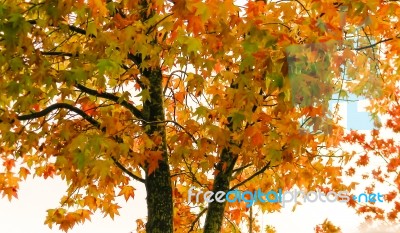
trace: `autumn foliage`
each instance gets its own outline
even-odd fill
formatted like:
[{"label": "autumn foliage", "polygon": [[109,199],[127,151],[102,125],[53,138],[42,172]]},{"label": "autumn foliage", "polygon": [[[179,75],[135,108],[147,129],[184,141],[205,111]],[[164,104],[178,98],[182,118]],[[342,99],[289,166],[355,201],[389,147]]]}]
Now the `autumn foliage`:
[{"label": "autumn foliage", "polygon": [[[61,207],[49,210],[45,223],[51,227],[55,225],[65,231],[89,219],[96,210],[112,218],[120,213],[116,197],[135,198],[135,181],[145,183],[147,195],[148,219],[137,221],[137,232],[230,232],[244,222],[252,230],[262,232],[249,208],[243,203],[188,203],[187,190],[193,186],[197,191],[262,190],[289,190],[296,187],[305,190],[343,190],[353,193],[360,178],[367,180],[366,192],[373,192],[382,187],[386,188],[385,202],[390,209],[374,204],[347,203],[370,220],[399,221],[400,160],[399,155],[400,110],[397,68],[399,64],[400,6],[397,1],[359,0],[326,1],[316,0],[259,1],[185,0],[162,1],[148,0],[77,0],[30,0],[4,0],[0,5],[0,156],[2,165],[0,173],[0,193],[9,199],[18,197],[19,183],[28,176],[61,177],[69,187],[60,201]],[[376,123],[372,132],[346,130],[339,124],[338,99],[345,100],[351,94],[371,99],[369,111]],[[266,213],[278,211],[282,206],[278,203],[257,203],[255,207]],[[339,229],[327,221],[315,229],[319,232],[335,232]],[[358,146],[360,151],[349,151],[347,145]],[[380,122],[378,118],[385,114],[389,117]]]}]

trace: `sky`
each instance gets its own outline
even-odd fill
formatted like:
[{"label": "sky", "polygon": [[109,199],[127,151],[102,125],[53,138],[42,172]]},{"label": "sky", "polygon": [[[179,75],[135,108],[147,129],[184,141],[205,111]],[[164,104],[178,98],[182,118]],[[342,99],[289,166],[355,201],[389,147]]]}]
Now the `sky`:
[{"label": "sky", "polygon": [[[25,232],[36,233],[40,233],[61,232],[56,225],[51,230],[44,223],[47,209],[58,207],[60,198],[63,196],[67,187],[59,178],[45,180],[40,178],[32,180],[31,178],[21,184],[21,188],[18,194],[19,198],[15,199],[10,202],[6,198],[0,199],[0,220],[1,232],[14,233],[21,233]],[[273,224],[279,233],[293,232],[295,229],[297,233],[311,233],[316,224],[323,222],[325,218],[329,218],[334,223],[343,227],[343,230],[348,229],[344,232],[356,232],[351,230],[356,230],[357,224],[361,219],[355,215],[351,209],[347,208],[345,204],[341,203],[324,204],[318,203],[312,203],[297,207],[296,213],[291,212],[292,205],[289,205],[283,209],[281,213],[265,215],[260,222],[261,225]],[[125,199],[120,199],[122,208],[120,210],[120,216],[116,216],[113,222],[109,217],[103,218],[102,213],[98,213],[93,216],[91,222],[87,222],[83,225],[78,225],[69,232],[74,233],[108,233],[112,232],[119,233],[128,233],[136,229],[135,222],[137,218],[142,218],[146,216],[145,195],[143,185],[137,184],[136,188],[135,199],[126,203]]]},{"label": "sky", "polygon": [[[67,188],[66,184],[59,178],[47,179],[30,177],[26,181],[21,183],[18,195],[18,199],[14,199],[10,202],[5,198],[0,199],[0,220],[1,232],[14,233],[21,233],[25,232],[36,233],[62,233],[55,224],[51,230],[44,223],[47,209],[55,208],[59,207],[59,200],[64,195]],[[266,225],[273,225],[278,233],[287,233],[291,232],[302,233],[308,233],[313,232],[316,225],[321,223],[327,218],[334,224],[341,227],[344,233],[396,233],[400,232],[400,224],[396,230],[385,230],[381,227],[369,230],[358,228],[363,221],[363,217],[357,215],[353,209],[348,208],[346,204],[337,202],[333,203],[328,203],[316,202],[314,203],[305,203],[297,207],[295,212],[292,212],[293,204],[289,204],[278,213],[266,214],[259,216],[259,223],[263,229]],[[113,221],[110,217],[105,217],[99,212],[92,216],[92,220],[86,222],[82,225],[76,225],[69,233],[107,233],[111,232],[122,233],[126,233],[135,232],[136,226],[136,219],[146,217],[146,197],[144,185],[140,183],[134,183],[136,190],[135,199],[127,202],[122,198],[117,199],[121,208],[119,211],[121,216],[116,216]],[[351,106],[357,108],[349,111],[346,103],[342,103],[340,113],[344,118],[342,124],[346,127],[360,127],[356,122],[368,120],[368,114],[362,111],[366,101],[359,101],[358,104]],[[369,130],[362,127],[361,130]]]}]

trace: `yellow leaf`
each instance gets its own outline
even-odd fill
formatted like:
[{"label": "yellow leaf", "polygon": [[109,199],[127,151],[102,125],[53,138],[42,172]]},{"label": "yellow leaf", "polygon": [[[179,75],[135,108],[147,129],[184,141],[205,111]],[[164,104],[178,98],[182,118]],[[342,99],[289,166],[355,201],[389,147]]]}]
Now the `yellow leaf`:
[{"label": "yellow leaf", "polygon": [[121,189],[118,195],[119,196],[124,195],[125,200],[127,201],[129,198],[130,196],[133,200],[134,196],[134,191],[135,189],[131,186],[122,186],[120,187]]}]

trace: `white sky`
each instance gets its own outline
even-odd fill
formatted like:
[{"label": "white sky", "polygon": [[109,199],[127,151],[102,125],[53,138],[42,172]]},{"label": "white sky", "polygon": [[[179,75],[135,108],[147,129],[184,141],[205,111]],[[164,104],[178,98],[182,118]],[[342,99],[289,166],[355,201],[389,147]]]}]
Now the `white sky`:
[{"label": "white sky", "polygon": [[[65,193],[67,187],[65,183],[58,178],[45,180],[41,178],[29,178],[26,182],[22,182],[18,194],[20,199],[15,199],[10,202],[6,198],[0,199],[0,220],[1,232],[14,233],[30,232],[31,233],[40,233],[61,232],[55,224],[51,230],[44,223],[46,215],[46,210],[59,207],[59,200]],[[353,209],[348,208],[346,204],[338,202],[334,203],[327,203],[317,202],[315,203],[308,203],[298,206],[295,212],[292,212],[292,204],[288,204],[280,213],[267,214],[260,218],[260,224],[263,228],[267,225],[273,225],[276,229],[278,233],[288,233],[292,232],[301,233],[311,233],[316,225],[321,223],[327,218],[342,229],[344,233],[386,233],[396,233],[400,232],[400,224],[396,230],[385,231],[381,228],[369,231],[365,229],[359,231],[358,227],[363,220],[363,218],[357,215]],[[147,212],[146,207],[145,192],[144,185],[140,183],[135,184],[136,191],[134,200],[131,200],[126,203],[124,199],[120,197],[120,216],[116,216],[113,222],[109,217],[103,218],[103,215],[99,212],[92,217],[92,221],[87,222],[83,225],[77,225],[68,232],[75,233],[107,233],[111,232],[124,233],[135,232],[136,226],[136,219],[145,217]],[[366,113],[358,112],[356,115],[348,117],[343,123],[350,126],[352,121],[356,121],[360,118],[364,118]],[[346,116],[346,106],[344,103],[341,109],[341,115]],[[358,107],[358,111],[361,111],[360,107],[361,101]]]}]

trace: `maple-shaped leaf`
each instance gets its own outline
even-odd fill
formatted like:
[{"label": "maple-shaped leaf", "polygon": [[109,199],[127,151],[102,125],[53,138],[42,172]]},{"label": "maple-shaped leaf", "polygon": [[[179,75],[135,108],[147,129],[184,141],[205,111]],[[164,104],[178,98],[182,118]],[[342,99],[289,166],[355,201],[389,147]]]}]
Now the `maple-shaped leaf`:
[{"label": "maple-shaped leaf", "polygon": [[263,145],[264,143],[264,138],[262,134],[263,133],[257,132],[256,133],[252,135],[251,140],[252,145],[257,147],[258,146]]},{"label": "maple-shaped leaf", "polygon": [[358,166],[364,166],[368,165],[369,161],[369,157],[366,153],[365,155],[360,156],[359,160],[356,162]]},{"label": "maple-shaped leaf", "polygon": [[119,196],[123,195],[126,201],[131,197],[133,200],[135,195],[134,192],[135,188],[131,186],[127,186],[129,185],[120,187],[121,189],[118,195]]},{"label": "maple-shaped leaf", "polygon": [[15,165],[15,160],[13,159],[8,159],[3,162],[3,167],[4,165],[9,172]]},{"label": "maple-shaped leaf", "polygon": [[[365,191],[373,193],[390,184],[385,200],[393,209],[381,209],[378,204],[367,203],[361,207],[351,198],[347,205],[376,221],[397,221],[400,207],[397,201],[400,184],[399,166],[400,94],[398,69],[400,51],[398,18],[400,6],[393,1],[268,1],[222,1],[213,0],[131,1],[91,0],[65,1],[31,1],[13,0],[0,3],[0,94],[0,142],[0,164],[4,168],[0,175],[0,194],[8,198],[16,197],[21,180],[26,179],[29,173],[46,178],[58,176],[70,186],[60,202],[68,209],[50,210],[45,223],[51,227],[55,224],[65,231],[89,219],[91,212],[99,209],[113,219],[119,208],[115,200],[116,193],[127,200],[134,197],[135,189],[129,185],[133,180],[145,184],[143,192],[147,192],[148,218],[146,223],[138,221],[138,232],[233,232],[238,224],[245,230],[247,221],[253,232],[263,232],[256,215],[242,202],[233,203],[227,208],[218,208],[219,203],[188,203],[189,186],[204,191],[227,192],[232,186],[241,190],[305,188],[353,192],[358,186],[355,181],[371,182]],[[347,131],[341,124],[340,102],[353,95],[363,97],[371,103],[364,110],[374,117],[374,129],[363,131]],[[284,207],[279,203],[264,203],[259,205],[262,211],[275,212]],[[328,221],[318,226],[321,231],[338,231]],[[377,121],[384,114],[389,120]],[[338,108],[330,109],[333,101]]]},{"label": "maple-shaped leaf", "polygon": [[95,197],[91,196],[87,196],[85,197],[84,198],[84,205],[88,207],[89,207],[90,210],[96,211],[100,203],[98,199]]},{"label": "maple-shaped leaf", "polygon": [[16,198],[18,198],[17,187],[5,187],[7,188],[2,188],[2,193],[3,191],[2,197],[7,196],[8,199],[10,202],[13,197]]},{"label": "maple-shaped leaf", "polygon": [[115,215],[119,215],[119,211],[117,210],[121,207],[116,204],[110,203],[106,203],[103,208],[103,211],[105,216],[109,215],[113,220],[115,216]]},{"label": "maple-shaped leaf", "polygon": [[246,118],[244,114],[239,112],[236,112],[232,114],[231,117],[232,126],[234,130],[238,129],[243,123],[243,122],[245,119]]},{"label": "maple-shaped leaf", "polygon": [[21,167],[20,168],[19,173],[19,177],[26,180],[27,176],[27,175],[31,174],[29,170],[27,168]]},{"label": "maple-shaped leaf", "polygon": [[398,167],[400,167],[400,158],[392,158],[389,162],[387,166],[388,171],[391,172],[397,171],[399,170]]},{"label": "maple-shaped leaf", "polygon": [[83,223],[87,220],[91,221],[91,217],[90,217],[93,213],[91,211],[84,209],[78,209],[80,210],[76,210],[75,213],[79,216],[80,220],[80,221],[78,222]]},{"label": "maple-shaped leaf", "polygon": [[149,153],[148,151],[148,156],[147,160],[146,160],[148,164],[148,168],[147,171],[149,175],[153,173],[159,166],[159,161],[162,160],[163,160],[162,155],[162,151],[150,151]]}]

